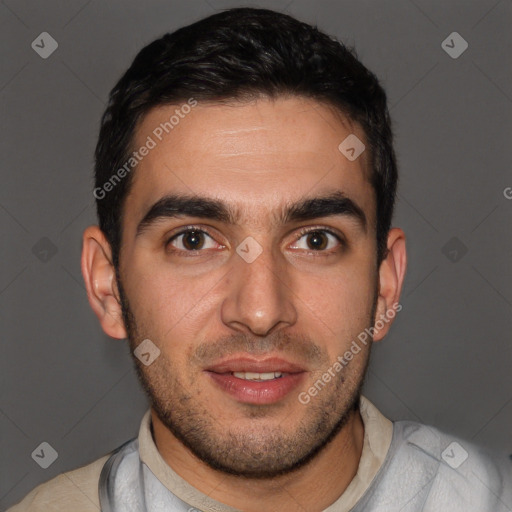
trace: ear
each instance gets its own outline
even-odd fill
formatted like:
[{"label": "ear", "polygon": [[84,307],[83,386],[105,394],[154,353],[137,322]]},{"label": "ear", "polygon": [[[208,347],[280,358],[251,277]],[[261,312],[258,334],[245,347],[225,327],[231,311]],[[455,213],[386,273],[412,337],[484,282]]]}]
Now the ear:
[{"label": "ear", "polygon": [[113,338],[122,339],[128,337],[122,319],[122,313],[117,286],[115,271],[112,261],[112,257],[110,245],[102,231],[98,226],[90,226],[84,231],[82,248],[81,267],[90,305],[97,316],[105,333]]},{"label": "ear", "polygon": [[381,263],[379,270],[379,291],[376,315],[375,320],[373,340],[378,342],[386,336],[397,312],[403,308],[399,303],[400,296],[405,275],[407,263],[405,236],[404,232],[398,228],[393,228],[389,231],[387,245],[387,255]]}]

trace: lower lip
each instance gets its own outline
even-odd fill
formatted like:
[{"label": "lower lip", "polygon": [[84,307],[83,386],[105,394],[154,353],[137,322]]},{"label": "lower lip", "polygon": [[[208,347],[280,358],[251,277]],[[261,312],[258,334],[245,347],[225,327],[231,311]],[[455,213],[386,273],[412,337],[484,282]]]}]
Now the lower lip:
[{"label": "lower lip", "polygon": [[285,397],[302,382],[305,374],[304,372],[285,375],[279,378],[263,381],[253,381],[238,378],[231,374],[221,374],[208,371],[208,374],[219,388],[240,402],[259,405],[270,404],[277,402]]}]

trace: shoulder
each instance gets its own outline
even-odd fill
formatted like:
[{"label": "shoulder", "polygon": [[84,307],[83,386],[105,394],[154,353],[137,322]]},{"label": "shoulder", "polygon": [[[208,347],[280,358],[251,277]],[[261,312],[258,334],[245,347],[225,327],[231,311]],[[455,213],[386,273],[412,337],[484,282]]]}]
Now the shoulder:
[{"label": "shoulder", "polygon": [[63,473],[33,489],[21,502],[11,508],[6,512],[56,512],[73,510],[75,512],[96,512],[100,510],[98,494],[98,482],[103,466],[110,455],[107,455],[83,467]]},{"label": "shoulder", "polygon": [[414,422],[404,421],[393,424],[397,432],[398,448],[420,471],[423,466],[431,468],[432,476],[429,495],[426,504],[425,510],[435,510],[435,506],[441,505],[441,500],[446,500],[449,495],[468,506],[465,510],[510,510],[512,506],[512,460],[503,454],[493,453],[473,443],[445,433],[435,428]]}]

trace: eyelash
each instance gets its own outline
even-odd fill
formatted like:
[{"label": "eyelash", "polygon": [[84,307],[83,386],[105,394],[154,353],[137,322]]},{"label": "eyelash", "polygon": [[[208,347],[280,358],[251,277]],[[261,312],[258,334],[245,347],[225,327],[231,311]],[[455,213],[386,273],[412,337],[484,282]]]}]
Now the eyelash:
[{"label": "eyelash", "polygon": [[[294,239],[294,244],[305,235],[309,233],[316,233],[316,232],[329,234],[336,238],[342,248],[346,248],[347,245],[344,239],[338,234],[329,228],[323,227],[310,227],[306,228],[302,228]],[[213,239],[214,239],[213,235],[205,228],[191,225],[189,225],[167,239],[164,246],[167,248],[173,240],[177,239],[180,236],[192,232],[204,233]],[[171,252],[186,254],[183,255],[188,256],[193,256],[202,251],[201,249],[184,251],[180,249],[175,249]],[[333,253],[332,249],[328,251],[323,250],[317,251],[312,250],[307,253],[317,256],[327,256]]]}]

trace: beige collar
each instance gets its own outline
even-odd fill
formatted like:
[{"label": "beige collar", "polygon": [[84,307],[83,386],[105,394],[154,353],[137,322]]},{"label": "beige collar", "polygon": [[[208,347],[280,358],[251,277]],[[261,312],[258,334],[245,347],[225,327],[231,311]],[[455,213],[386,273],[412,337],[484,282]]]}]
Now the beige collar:
[{"label": "beige collar", "polygon": [[[360,410],[365,429],[362,453],[357,473],[343,494],[323,512],[340,512],[350,510],[358,501],[370,485],[386,457],[391,442],[393,427],[392,422],[382,415],[376,407],[365,397],[361,397]],[[140,457],[161,483],[180,499],[194,507],[207,512],[235,512],[235,509],[212,499],[198,490],[183,479],[166,463],[158,451],[151,434],[151,415],[149,409],[143,417],[138,435]]]}]

